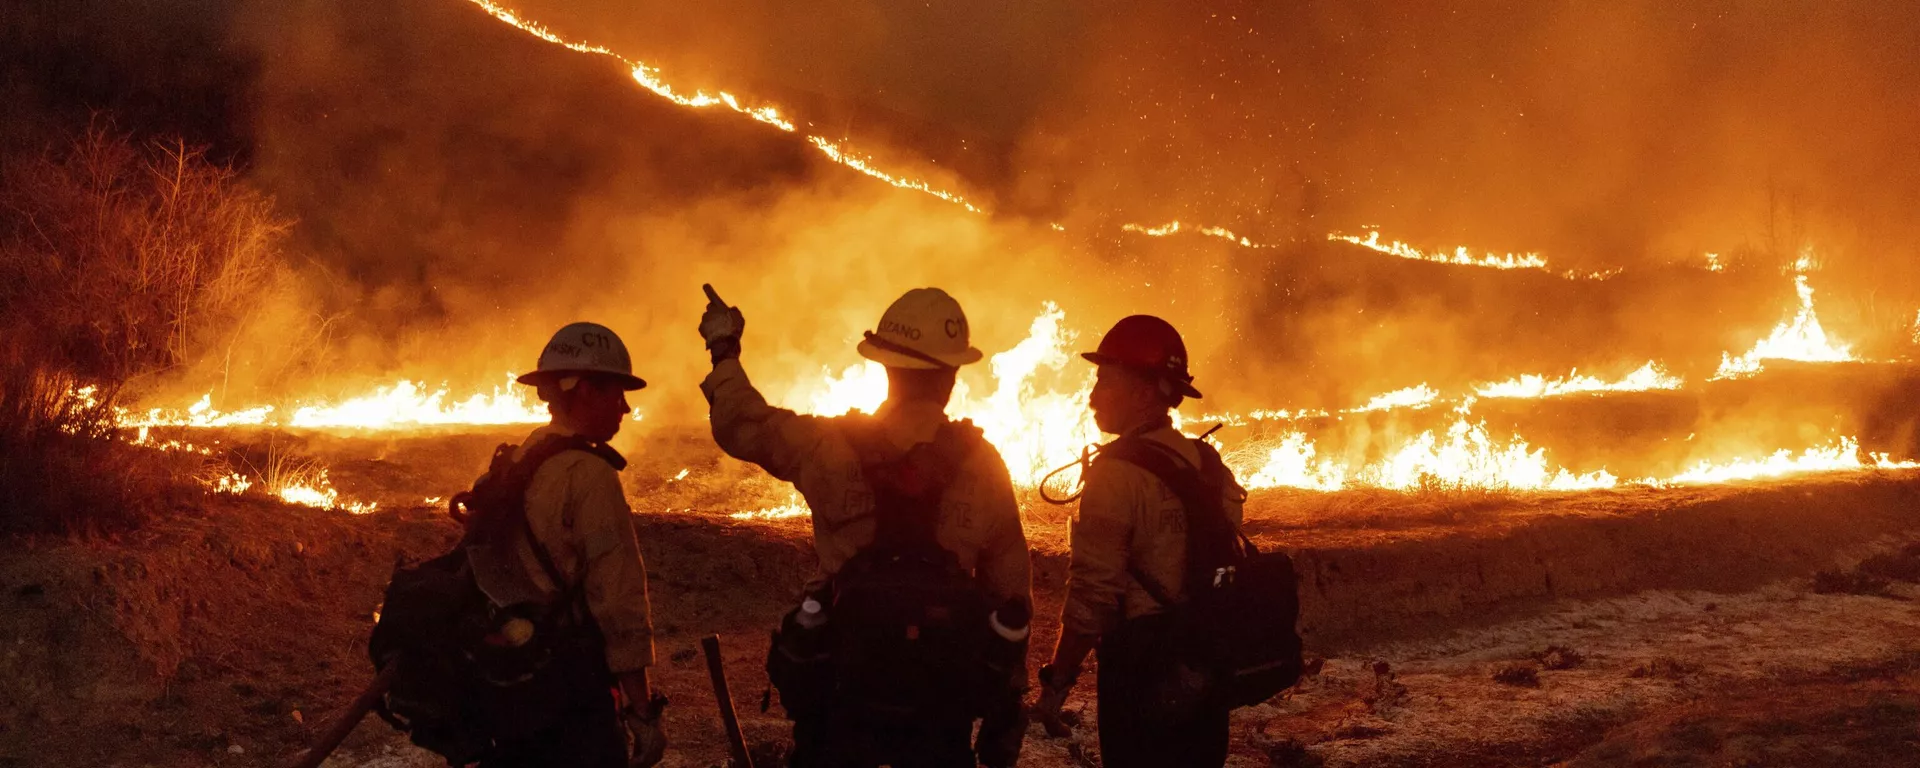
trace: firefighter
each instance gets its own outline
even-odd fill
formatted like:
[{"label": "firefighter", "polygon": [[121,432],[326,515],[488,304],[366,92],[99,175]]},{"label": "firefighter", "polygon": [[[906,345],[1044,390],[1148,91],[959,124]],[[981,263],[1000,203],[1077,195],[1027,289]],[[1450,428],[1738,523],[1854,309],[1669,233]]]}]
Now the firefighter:
[{"label": "firefighter", "polygon": [[[1164,688],[1176,667],[1164,601],[1179,602],[1185,592],[1187,519],[1181,501],[1167,484],[1137,464],[1097,456],[1085,472],[1084,490],[1071,531],[1068,591],[1061,618],[1062,632],[1051,662],[1040,670],[1041,694],[1035,714],[1058,734],[1060,711],[1088,653],[1098,650],[1097,711],[1101,753],[1108,768],[1187,766],[1217,768],[1225,762],[1229,708],[1208,703],[1169,714],[1161,705],[1176,698]],[[1172,411],[1186,398],[1200,398],[1189,374],[1185,346],[1175,327],[1157,317],[1138,315],[1121,319],[1085,358],[1099,367],[1089,404],[1099,430],[1120,438],[1140,438],[1173,457],[1180,466],[1201,469],[1202,447],[1172,426]],[[1217,467],[1228,519],[1237,527],[1245,494],[1223,467]]]},{"label": "firefighter", "polygon": [[[750,381],[739,360],[744,317],[708,289],[709,303],[700,325],[714,368],[702,384],[715,440],[728,455],[758,465],[795,486],[810,507],[818,569],[803,591],[801,605],[786,616],[769,655],[769,674],[794,725],[793,766],[844,766],[1012,766],[1025,732],[1026,644],[1031,607],[1029,555],[1008,472],[998,453],[968,422],[952,422],[945,414],[959,367],[981,360],[959,303],[939,288],[912,289],[892,304],[856,350],[886,368],[889,396],[873,415],[811,416],[771,406]],[[981,601],[980,625],[953,629],[983,640],[978,670],[966,662],[927,669],[926,628],[909,621],[902,636],[889,635],[882,623],[921,610],[964,616],[964,607],[897,605],[874,608],[890,594],[912,600]],[[932,575],[908,587],[873,586],[901,557],[876,563],[870,554],[894,539],[911,540],[904,530],[919,530],[977,597],[928,588]],[[918,509],[896,503],[910,485],[929,492]],[[972,746],[975,717],[984,721]]]},{"label": "firefighter", "polygon": [[660,762],[666,743],[659,714],[665,701],[652,691],[648,675],[655,656],[645,570],[618,472],[626,462],[604,444],[616,434],[630,409],[626,393],[646,386],[633,374],[629,353],[615,332],[594,323],[573,323],[557,331],[540,356],[536,370],[518,377],[517,382],[534,387],[551,414],[551,422],[534,430],[518,449],[516,461],[550,441],[573,440],[569,449],[553,452],[532,474],[525,493],[526,530],[503,549],[480,547],[470,550],[479,586],[497,606],[579,599],[586,615],[579,617],[585,652],[557,654],[552,664],[566,666],[547,701],[511,704],[560,710],[556,723],[535,732],[498,740],[482,768],[517,768],[523,766],[651,766]]}]

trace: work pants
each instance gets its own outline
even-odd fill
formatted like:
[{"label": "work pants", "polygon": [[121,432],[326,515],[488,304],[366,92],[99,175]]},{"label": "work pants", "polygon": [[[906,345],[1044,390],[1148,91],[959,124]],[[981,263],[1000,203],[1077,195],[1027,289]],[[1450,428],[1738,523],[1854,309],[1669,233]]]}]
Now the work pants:
[{"label": "work pants", "polygon": [[767,664],[769,679],[780,692],[782,704],[793,724],[793,768],[873,768],[884,764],[898,768],[973,768],[976,764],[971,742],[973,727],[972,718],[906,719],[879,717],[859,702],[838,699],[834,694],[836,672],[826,646],[828,639],[823,630],[799,629],[791,611],[771,640]]},{"label": "work pants", "polygon": [[1097,714],[1102,763],[1107,768],[1220,768],[1227,759],[1229,709],[1210,705],[1196,712],[1171,715],[1158,705],[1166,699],[1165,686],[1176,658],[1169,624],[1162,615],[1131,620],[1104,636],[1098,649]]},{"label": "work pants", "polygon": [[488,690],[484,705],[494,723],[495,747],[479,768],[625,768],[628,756],[627,734],[619,715],[613,693],[615,679],[606,665],[603,647],[596,639],[555,650],[555,658],[530,681],[515,687]]},{"label": "work pants", "polygon": [[819,716],[794,719],[794,750],[791,763],[794,768],[873,768],[884,765],[900,768],[975,768],[975,758],[970,744],[973,728],[972,720],[924,723],[907,722],[887,723],[860,716],[846,706],[838,706]]},{"label": "work pants", "polygon": [[596,697],[583,695],[580,701],[568,707],[554,723],[538,731],[499,742],[491,755],[480,763],[480,768],[626,768],[628,749],[625,730],[618,717],[610,690],[601,689]]}]

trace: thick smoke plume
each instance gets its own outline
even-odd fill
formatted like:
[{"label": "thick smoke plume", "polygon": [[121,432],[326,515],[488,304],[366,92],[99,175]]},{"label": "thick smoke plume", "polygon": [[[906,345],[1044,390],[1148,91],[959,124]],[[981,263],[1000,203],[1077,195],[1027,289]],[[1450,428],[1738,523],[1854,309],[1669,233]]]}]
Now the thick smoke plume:
[{"label": "thick smoke plume", "polygon": [[[901,289],[939,283],[961,296],[988,351],[1012,345],[1045,299],[1059,301],[1088,333],[1131,311],[1161,313],[1188,330],[1210,395],[1256,406],[1341,406],[1385,389],[1587,367],[1626,371],[1654,357],[1682,369],[1710,369],[1720,351],[1743,349],[1793,307],[1790,281],[1778,269],[1811,247],[1828,328],[1877,350],[1901,349],[1919,297],[1913,207],[1920,198],[1920,55],[1920,15],[1908,3],[1484,3],[1465,8],[1406,2],[1080,5],[1066,2],[960,4],[523,2],[514,7],[564,36],[607,45],[693,87],[722,87],[789,107],[811,132],[845,138],[898,170],[948,184],[995,212],[985,217],[877,184],[824,161],[800,140],[727,115],[686,111],[636,89],[616,64],[538,41],[459,0],[168,3],[209,24],[134,29],[101,20],[120,2],[99,0],[70,47],[114,50],[121,38],[217,39],[233,96],[181,108],[243,130],[212,133],[294,217],[312,297],[302,309],[330,339],[296,387],[318,393],[391,374],[480,385],[527,364],[550,329],[572,319],[601,318],[629,337],[663,418],[691,417],[701,356],[691,328],[707,281],[748,311],[755,373],[777,385],[852,362],[851,341]],[[1546,253],[1557,269],[1628,268],[1605,283],[1404,262],[1323,241],[1366,224],[1415,242]],[[1172,219],[1225,226],[1276,248],[1248,249],[1205,237],[1147,238],[1117,228]],[[1723,253],[1733,272],[1701,270],[1707,251]],[[262,391],[288,393],[284,374]]]}]

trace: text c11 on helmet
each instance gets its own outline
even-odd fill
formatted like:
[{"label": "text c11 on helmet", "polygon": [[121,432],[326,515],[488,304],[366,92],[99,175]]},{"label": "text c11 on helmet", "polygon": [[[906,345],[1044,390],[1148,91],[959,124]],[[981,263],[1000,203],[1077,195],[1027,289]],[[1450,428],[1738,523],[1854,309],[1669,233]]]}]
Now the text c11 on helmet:
[{"label": "text c11 on helmet", "polygon": [[570,375],[601,375],[618,382],[627,390],[637,390],[646,387],[645,381],[633,375],[629,352],[617,334],[606,327],[595,323],[577,322],[565,326],[555,333],[540,355],[536,369],[520,376],[515,380],[522,384],[538,386],[543,382]]},{"label": "text c11 on helmet", "polygon": [[1167,321],[1151,315],[1132,315],[1119,320],[1101,340],[1096,351],[1082,354],[1083,358],[1097,365],[1116,365],[1138,370],[1170,384],[1175,392],[1186,397],[1200,399],[1202,394],[1192,386],[1193,377],[1189,374],[1187,350],[1178,331]]}]

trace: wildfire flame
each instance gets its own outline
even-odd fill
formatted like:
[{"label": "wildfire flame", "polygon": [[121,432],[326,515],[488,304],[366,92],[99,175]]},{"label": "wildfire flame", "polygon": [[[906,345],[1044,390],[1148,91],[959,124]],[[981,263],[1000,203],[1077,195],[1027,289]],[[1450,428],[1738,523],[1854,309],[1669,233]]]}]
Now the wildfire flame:
[{"label": "wildfire flame", "polygon": [[736,512],[729,515],[732,519],[747,520],[771,520],[788,519],[811,516],[811,512],[805,501],[796,494],[790,494],[786,503],[756,510]]},{"label": "wildfire flame", "polygon": [[469,425],[495,425],[541,423],[549,419],[545,406],[529,396],[528,388],[515,385],[510,375],[504,385],[494,387],[491,393],[477,393],[464,400],[448,402],[448,389],[443,387],[429,391],[421,384],[403,380],[394,385],[378,388],[374,393],[333,404],[308,405],[295,410],[287,426],[308,428],[356,428],[371,429],[458,424]]},{"label": "wildfire flame", "polygon": [[1505,269],[1547,269],[1547,260],[1535,253],[1517,254],[1499,254],[1487,253],[1477,257],[1467,248],[1462,246],[1449,253],[1437,251],[1430,253],[1402,242],[1381,243],[1379,231],[1373,229],[1364,237],[1334,233],[1328,235],[1328,240],[1342,241],[1402,258],[1448,264]]},{"label": "wildfire flame", "polygon": [[1433,403],[1438,397],[1438,392],[1423,383],[1415,386],[1375,396],[1364,405],[1350,412],[1381,411],[1404,407],[1411,408],[1423,408]]},{"label": "wildfire flame", "polygon": [[296,407],[283,419],[273,405],[260,405],[229,412],[212,407],[211,394],[204,395],[187,409],[154,408],[143,411],[120,410],[119,425],[130,428],[169,427],[213,428],[247,426],[263,426],[326,429],[398,429],[448,425],[501,425],[542,423],[549,419],[545,406],[534,399],[526,388],[514,385],[510,374],[506,383],[486,393],[477,393],[459,401],[451,398],[447,387],[427,388],[424,384],[406,380],[374,388],[373,392],[334,403],[319,402]]},{"label": "wildfire flame", "polygon": [[1181,221],[1176,220],[1157,227],[1145,227],[1141,225],[1129,223],[1122,225],[1121,230],[1156,237],[1163,237],[1183,231],[1192,231],[1202,235],[1220,238],[1248,248],[1261,248],[1265,246],[1221,227],[1184,225]]},{"label": "wildfire flame", "polygon": [[1574,490],[1613,487],[1618,479],[1603,470],[1581,475],[1549,465],[1543,449],[1532,448],[1519,436],[1507,441],[1494,440],[1483,424],[1469,421],[1471,401],[1456,409],[1457,417],[1442,436],[1428,430],[1388,452],[1382,460],[1356,468],[1332,459],[1319,458],[1317,446],[1300,432],[1289,432],[1267,451],[1240,451],[1235,454],[1253,460],[1245,463],[1228,460],[1249,490],[1284,487],[1329,491],[1355,486],[1368,486],[1404,490],[1427,487],[1472,487],[1523,490]]},{"label": "wildfire flame", "polygon": [[1668,375],[1657,362],[1650,361],[1643,366],[1617,381],[1610,382],[1594,377],[1580,375],[1577,369],[1564,378],[1550,379],[1543,376],[1528,374],[1502,382],[1483,384],[1475,387],[1475,395],[1484,398],[1545,398],[1580,393],[1638,391],[1679,389],[1684,383],[1682,379]]},{"label": "wildfire flame", "polygon": [[[934,186],[929,182],[888,172],[875,167],[867,157],[854,153],[842,142],[802,131],[774,105],[754,105],[726,90],[685,92],[663,79],[660,69],[626,57],[604,46],[567,39],[493,0],[467,0],[491,16],[540,39],[580,53],[610,57],[628,68],[633,80],[644,89],[681,106],[693,109],[721,107],[783,132],[803,135],[826,159],[900,189],[926,194],[978,214],[985,211],[961,195]],[[1398,242],[1387,245],[1379,243],[1377,231],[1364,239],[1332,233],[1328,238],[1348,241],[1392,255],[1440,263],[1512,269],[1527,268],[1546,269],[1546,260],[1535,253],[1473,256],[1464,246],[1451,254],[1427,253]],[[1156,227],[1127,223],[1121,229],[1158,237],[1186,231],[1219,238],[1250,248],[1267,247],[1222,227],[1185,224],[1175,221]],[[1620,269],[1584,274],[1568,272],[1561,275],[1569,279],[1604,279],[1619,273]],[[1058,223],[1050,224],[1055,231],[1065,231]]]},{"label": "wildfire flame", "polygon": [[1807,448],[1797,456],[1785,448],[1761,459],[1739,459],[1719,464],[1702,461],[1694,467],[1671,478],[1668,482],[1676,484],[1718,483],[1776,477],[1807,472],[1871,469],[1906,469],[1920,467],[1920,461],[1894,461],[1885,453],[1871,453],[1864,462],[1856,440],[1850,437],[1841,437],[1828,445]]},{"label": "wildfire flame", "polygon": [[[1727,481],[1813,471],[1920,466],[1878,456],[1862,462],[1853,438],[1839,438],[1834,446],[1809,449],[1797,458],[1787,451],[1762,459],[1735,458],[1722,463],[1705,462],[1671,478],[1624,481],[1604,468],[1581,473],[1551,463],[1544,449],[1532,447],[1521,435],[1499,440],[1471,416],[1473,396],[1456,406],[1457,417],[1443,430],[1424,432],[1384,451],[1377,460],[1356,466],[1323,451],[1300,430],[1288,430],[1226,447],[1227,462],[1250,490],[1283,487],[1325,491],[1369,487],[1405,490],[1431,487],[1561,491],[1613,488],[1625,483],[1652,485]],[[994,393],[982,399],[971,395],[962,381],[948,412],[978,422],[1006,458],[1017,486],[1035,488],[1047,469],[1075,462],[1083,449],[1100,439],[1084,407],[1091,379],[1069,380],[1069,386],[1051,392],[1036,385],[1037,373],[1060,370],[1070,359],[1064,311],[1049,303],[1019,346],[993,357]],[[1574,372],[1558,378],[1532,374],[1474,387],[1475,395],[1493,398],[1545,398],[1584,393],[1677,389],[1684,384],[1653,360],[1620,378],[1611,381]],[[856,410],[872,413],[886,397],[886,374],[879,364],[865,363],[824,375],[805,398],[812,413],[830,415]],[[1265,410],[1176,419],[1176,424],[1217,422],[1236,427],[1330,416],[1326,411]],[[1424,384],[1372,397],[1366,404],[1345,413],[1428,407],[1440,402],[1440,393]],[[791,504],[736,516],[764,518],[805,514]]]},{"label": "wildfire flame", "polygon": [[[1243,478],[1243,485],[1250,490],[1280,487],[1287,487],[1326,491],[1341,490],[1346,484],[1346,468],[1339,463],[1317,459],[1315,444],[1303,434],[1297,431],[1284,434],[1277,444],[1265,453],[1263,464],[1236,466],[1236,474]],[[1229,459],[1230,466],[1236,463]]]},{"label": "wildfire flame", "polygon": [[[625,57],[606,47],[565,39],[537,23],[522,18],[512,10],[489,0],[467,0],[495,18],[541,39],[577,52],[605,56],[618,60],[628,68],[635,82],[652,93],[684,107],[699,109],[720,106],[786,133],[801,133],[794,123],[784,118],[774,106],[750,106],[726,90],[711,94],[697,89],[690,95],[681,92],[661,78],[659,69]],[[831,161],[898,188],[924,193],[977,213],[980,209],[960,195],[936,188],[928,182],[892,174],[876,168],[865,158],[850,151],[841,143],[817,135],[805,134],[807,141]]]},{"label": "wildfire flame", "polygon": [[244,495],[258,484],[267,493],[288,503],[323,509],[334,509],[357,514],[369,514],[377,509],[378,503],[350,501],[342,501],[340,494],[332,485],[327,470],[323,469],[297,473],[262,483],[245,474],[233,471],[225,472],[205,481],[206,487],[213,492],[232,495]]},{"label": "wildfire flame", "polygon": [[1795,285],[1799,300],[1799,308],[1792,318],[1777,325],[1768,337],[1758,342],[1752,350],[1736,358],[1723,352],[1723,359],[1714,379],[1739,378],[1754,375],[1760,371],[1764,360],[1775,359],[1814,362],[1840,362],[1857,360],[1852,354],[1850,345],[1840,344],[1829,338],[1815,313],[1812,289],[1804,272],[1810,264],[1809,257],[1803,256],[1796,266]]}]

